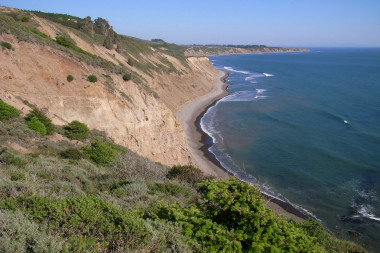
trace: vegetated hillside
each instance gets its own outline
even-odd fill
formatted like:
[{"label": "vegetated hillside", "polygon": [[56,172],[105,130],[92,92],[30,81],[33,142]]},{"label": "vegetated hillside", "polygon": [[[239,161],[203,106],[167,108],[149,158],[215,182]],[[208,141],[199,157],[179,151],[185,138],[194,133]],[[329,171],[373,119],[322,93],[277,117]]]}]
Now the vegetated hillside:
[{"label": "vegetated hillside", "polygon": [[264,53],[270,53],[293,52],[307,52],[311,50],[302,48],[297,48],[275,47],[270,47],[263,45],[222,45],[224,46],[218,45],[208,45],[204,46],[200,45],[195,45],[186,49],[185,54],[187,56],[195,56],[199,57],[206,56],[225,55],[236,54],[241,54]]},{"label": "vegetated hillside", "polygon": [[338,240],[325,232],[321,224],[311,221],[300,223],[283,219],[266,208],[256,188],[235,179],[219,180],[211,178],[192,166],[167,166],[142,157],[134,152],[168,163],[188,163],[186,141],[173,114],[183,103],[210,90],[218,73],[205,58],[184,58],[183,53],[186,48],[168,44],[147,42],[115,34],[104,19],[79,18],[60,14],[35,13],[0,7],[0,18],[0,206],[0,252],[267,252],[271,251],[314,252],[366,252],[361,248],[351,243]]},{"label": "vegetated hillside", "polygon": [[311,220],[300,223],[277,216],[265,207],[263,200],[255,187],[234,179],[213,179],[192,166],[176,166],[170,167],[148,160],[123,147],[117,145],[102,132],[90,129],[83,123],[76,120],[62,126],[53,125],[48,117],[38,108],[29,104],[34,109],[24,117],[12,106],[0,99],[0,252],[208,252],[366,252],[362,248],[349,242],[340,241],[327,233],[317,221]]},{"label": "vegetated hillside", "polygon": [[183,104],[211,90],[219,73],[206,58],[186,58],[183,53],[185,48],[179,46],[149,42],[116,34],[106,20],[100,18],[93,20],[89,17],[82,19],[66,15],[24,11],[1,7],[0,12],[0,40],[2,44],[9,43],[10,49],[3,45],[0,51],[0,98],[26,113],[30,110],[29,106],[23,103],[24,99],[40,108],[57,124],[61,125],[74,120],[85,122],[90,128],[105,131],[115,142],[151,159],[168,165],[179,164],[191,164],[191,160],[186,140],[178,120],[174,114]]}]

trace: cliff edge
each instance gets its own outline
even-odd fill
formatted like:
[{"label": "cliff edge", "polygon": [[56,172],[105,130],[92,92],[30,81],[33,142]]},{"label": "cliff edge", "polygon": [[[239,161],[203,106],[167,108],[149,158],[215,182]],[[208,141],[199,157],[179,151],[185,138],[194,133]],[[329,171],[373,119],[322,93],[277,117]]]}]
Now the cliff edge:
[{"label": "cliff edge", "polygon": [[[103,131],[118,144],[125,146],[143,156],[166,165],[183,164],[192,164],[192,159],[188,150],[186,139],[179,122],[174,114],[182,105],[211,90],[218,73],[207,58],[179,58],[166,53],[167,49],[161,46],[127,37],[121,37],[111,50],[99,43],[105,36],[88,34],[82,31],[33,13],[2,7],[0,11],[1,32],[0,41],[11,44],[11,49],[1,47],[0,52],[0,98],[25,113],[30,110],[30,103],[42,109],[57,125],[63,125],[74,120],[78,120],[87,124],[90,128]],[[71,41],[76,46],[68,47],[57,43],[59,36]],[[87,81],[90,74],[98,77],[96,82]],[[24,17],[28,17],[28,22],[19,21]],[[73,82],[66,79],[69,75],[73,77]],[[125,73],[130,75],[125,78]]]}]

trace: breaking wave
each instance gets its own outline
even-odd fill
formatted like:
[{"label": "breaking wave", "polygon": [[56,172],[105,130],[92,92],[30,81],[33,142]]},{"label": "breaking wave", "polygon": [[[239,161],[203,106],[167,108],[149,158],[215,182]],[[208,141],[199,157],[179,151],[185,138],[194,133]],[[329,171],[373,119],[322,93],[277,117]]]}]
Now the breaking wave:
[{"label": "breaking wave", "polygon": [[231,67],[225,67],[223,68],[229,71],[239,73],[246,74],[250,74],[250,72],[248,71],[244,71],[236,70]]},{"label": "breaking wave", "polygon": [[267,97],[268,96],[258,95],[267,90],[263,89],[258,89],[254,91],[238,91],[231,94],[225,97],[218,102],[248,102],[252,101],[256,99],[263,99]]}]

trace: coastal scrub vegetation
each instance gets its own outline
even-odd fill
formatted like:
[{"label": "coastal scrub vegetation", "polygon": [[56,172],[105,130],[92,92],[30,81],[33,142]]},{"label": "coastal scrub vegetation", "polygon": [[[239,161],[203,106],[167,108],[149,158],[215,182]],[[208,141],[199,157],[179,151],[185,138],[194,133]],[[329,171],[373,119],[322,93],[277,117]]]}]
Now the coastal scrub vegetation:
[{"label": "coastal scrub vegetation", "polygon": [[70,139],[78,140],[82,140],[87,138],[89,136],[90,132],[90,131],[87,125],[81,122],[77,121],[72,121],[64,127],[64,135]]},{"label": "coastal scrub vegetation", "polygon": [[26,121],[27,126],[31,129],[35,131],[40,133],[42,135],[40,136],[45,136],[47,134],[47,130],[45,126],[37,117],[33,116],[33,117]]},{"label": "coastal scrub vegetation", "polygon": [[97,77],[95,75],[91,75],[89,76],[88,76],[87,80],[90,82],[97,82]]},{"label": "coastal scrub vegetation", "polygon": [[72,75],[68,75],[67,77],[67,81],[70,82],[74,80],[74,77]]},{"label": "coastal scrub vegetation", "polygon": [[129,73],[127,73],[123,75],[123,79],[124,81],[128,81],[132,79],[131,74]]},{"label": "coastal scrub vegetation", "polygon": [[[42,128],[44,127],[46,131],[45,135],[46,134],[50,135],[54,132],[55,128],[51,121],[42,111],[35,107],[30,113],[26,115],[25,120],[27,123],[33,121],[33,125],[34,125],[43,131]],[[44,126],[36,126],[41,124],[38,123],[40,123]],[[37,129],[32,129],[35,130]]]},{"label": "coastal scrub vegetation", "polygon": [[18,110],[14,107],[6,103],[2,100],[0,98],[0,120],[5,120],[10,119],[10,118],[19,116],[20,114],[19,110]]},{"label": "coastal scrub vegetation", "polygon": [[3,48],[10,49],[12,49],[12,45],[10,43],[3,41],[1,41],[0,44]]},{"label": "coastal scrub vegetation", "polygon": [[[56,142],[29,131],[22,118],[16,116],[8,120],[0,121],[0,134],[1,138],[0,159],[0,251],[9,252],[221,252],[366,252],[363,248],[350,242],[342,241],[326,232],[320,223],[314,220],[299,222],[288,220],[267,209],[257,188],[234,178],[224,179],[217,179],[205,176],[199,169],[191,166],[178,166],[168,167],[151,161],[115,144],[102,132],[91,130],[86,143],[64,140]],[[18,143],[25,151],[20,153],[5,145],[7,143]],[[41,115],[35,110],[32,115]],[[55,127],[60,134],[59,127]]]}]

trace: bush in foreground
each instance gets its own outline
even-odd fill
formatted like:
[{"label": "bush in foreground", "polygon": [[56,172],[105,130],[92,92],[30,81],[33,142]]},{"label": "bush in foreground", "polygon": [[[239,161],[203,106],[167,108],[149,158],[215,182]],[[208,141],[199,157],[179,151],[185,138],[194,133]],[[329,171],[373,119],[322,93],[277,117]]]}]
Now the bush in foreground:
[{"label": "bush in foreground", "polygon": [[150,242],[151,235],[143,219],[142,219],[132,212],[118,209],[117,207],[95,196],[81,196],[63,199],[53,199],[45,197],[34,196],[32,197],[20,197],[16,199],[6,199],[3,207],[19,210],[27,213],[30,219],[36,222],[45,224],[51,232],[59,234],[67,238],[69,245],[69,252],[128,252],[128,249],[133,249],[142,248]]},{"label": "bush in foreground", "polygon": [[63,248],[64,243],[59,241],[58,238],[49,235],[45,232],[45,228],[42,228],[37,224],[28,220],[27,217],[20,212],[15,212],[8,210],[0,210],[0,252],[60,252]]},{"label": "bush in foreground", "polygon": [[88,138],[90,131],[86,124],[82,123],[78,121],[73,121],[68,124],[69,125],[64,126],[64,135],[70,139],[81,140]]},{"label": "bush in foreground", "polygon": [[198,186],[198,190],[201,194],[201,202],[182,208],[179,204],[168,204],[164,202],[158,202],[146,212],[146,218],[157,219],[163,221],[174,222],[181,225],[183,235],[192,238],[193,249],[198,252],[366,252],[359,246],[338,240],[325,232],[321,225],[315,221],[309,221],[302,223],[290,221],[276,215],[265,206],[260,193],[255,187],[234,178],[226,180],[215,179],[202,181]]},{"label": "bush in foreground", "polygon": [[0,120],[6,120],[10,118],[19,116],[20,114],[19,110],[18,110],[14,107],[4,102],[0,99]]}]

